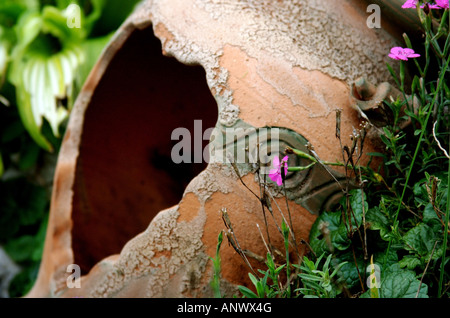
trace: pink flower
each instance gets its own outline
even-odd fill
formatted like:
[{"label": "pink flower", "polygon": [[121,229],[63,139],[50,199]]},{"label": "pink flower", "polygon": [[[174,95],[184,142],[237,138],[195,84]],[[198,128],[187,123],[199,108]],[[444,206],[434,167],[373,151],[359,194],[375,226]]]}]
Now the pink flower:
[{"label": "pink flower", "polygon": [[388,56],[396,60],[402,60],[407,61],[409,57],[410,58],[415,58],[420,56],[420,55],[414,52],[414,50],[407,48],[397,47],[393,47],[391,50],[389,55]]},{"label": "pink flower", "polygon": [[449,0],[435,0],[436,3],[440,8],[445,9],[449,9]]},{"label": "pink flower", "polygon": [[402,8],[416,8],[416,3],[417,5],[418,0],[407,0],[402,6]]},{"label": "pink flower", "polygon": [[[437,9],[448,8],[448,1],[450,0],[435,0],[436,4],[430,4],[428,3],[430,9]],[[402,8],[416,8],[418,1],[419,0],[407,0],[402,6]],[[425,6],[424,4],[419,7],[423,9]],[[446,8],[445,6],[446,4]]]},{"label": "pink flower", "polygon": [[269,170],[269,176],[272,181],[276,182],[278,186],[281,186],[283,182],[282,173],[281,175],[281,170],[284,166],[284,175],[286,176],[288,171],[288,167],[287,163],[288,159],[288,155],[284,157],[280,163],[279,156],[275,156],[273,159],[273,165],[274,169]]}]

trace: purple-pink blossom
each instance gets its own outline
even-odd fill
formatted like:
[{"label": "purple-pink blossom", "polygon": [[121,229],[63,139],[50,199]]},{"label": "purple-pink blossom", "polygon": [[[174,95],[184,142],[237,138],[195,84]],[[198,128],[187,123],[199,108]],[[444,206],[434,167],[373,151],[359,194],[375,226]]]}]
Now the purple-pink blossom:
[{"label": "purple-pink blossom", "polygon": [[[432,9],[448,9],[449,7],[449,0],[435,0],[436,4],[432,4],[428,3],[429,8]],[[407,0],[402,6],[402,8],[416,8],[418,1],[419,0]],[[423,9],[425,6],[423,3],[420,7]]]},{"label": "purple-pink blossom", "polygon": [[391,50],[389,55],[388,56],[396,60],[402,60],[407,61],[409,57],[410,58],[415,58],[420,56],[420,54],[415,53],[414,50],[407,48],[397,47],[393,47]]},{"label": "purple-pink blossom", "polygon": [[443,9],[449,9],[449,0],[435,0],[436,4]]},{"label": "purple-pink blossom", "polygon": [[418,2],[418,0],[407,0],[402,6],[402,8],[416,8],[416,6]]},{"label": "purple-pink blossom", "polygon": [[284,168],[284,175],[286,176],[288,169],[287,160],[288,162],[288,156],[286,156],[280,161],[279,157],[275,156],[273,159],[273,167],[274,168],[269,171],[269,176],[272,181],[276,182],[279,187],[283,184],[283,178],[280,170]]}]

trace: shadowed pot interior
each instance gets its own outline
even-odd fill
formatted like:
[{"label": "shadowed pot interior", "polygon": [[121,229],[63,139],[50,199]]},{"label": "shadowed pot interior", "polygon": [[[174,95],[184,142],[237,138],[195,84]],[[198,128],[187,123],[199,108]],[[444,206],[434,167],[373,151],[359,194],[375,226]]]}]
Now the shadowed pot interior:
[{"label": "shadowed pot interior", "polygon": [[190,129],[192,150],[195,138],[202,141],[202,150],[209,141],[202,140],[202,136],[194,136],[194,120],[202,120],[202,130],[215,126],[218,116],[217,104],[207,85],[204,68],[197,66],[188,66],[162,54],[160,41],[153,34],[152,27],[141,30],[135,30],[111,62],[96,88],[85,113],[81,144],[75,176],[72,217],[72,246],[74,254],[74,263],[80,266],[83,274],[87,273],[93,265],[110,255],[119,253],[127,241],[146,229],[157,212],[179,203],[186,185],[205,168],[206,163],[187,163],[175,164],[170,156],[174,145],[181,141],[171,139],[173,130],[180,127]]}]

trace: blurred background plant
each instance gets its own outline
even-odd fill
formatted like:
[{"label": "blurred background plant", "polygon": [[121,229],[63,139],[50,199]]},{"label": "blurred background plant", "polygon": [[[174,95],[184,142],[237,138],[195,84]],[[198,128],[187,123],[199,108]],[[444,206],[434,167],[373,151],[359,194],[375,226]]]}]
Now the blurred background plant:
[{"label": "blurred background plant", "polygon": [[[46,230],[54,167],[67,120],[77,95],[94,64],[115,31],[141,0],[0,0],[0,250],[7,253],[0,253],[0,288],[8,288],[7,292],[0,290],[0,296],[18,297],[27,293],[33,284],[38,272]],[[6,254],[17,265],[18,273],[10,283],[5,282],[7,267]]]}]

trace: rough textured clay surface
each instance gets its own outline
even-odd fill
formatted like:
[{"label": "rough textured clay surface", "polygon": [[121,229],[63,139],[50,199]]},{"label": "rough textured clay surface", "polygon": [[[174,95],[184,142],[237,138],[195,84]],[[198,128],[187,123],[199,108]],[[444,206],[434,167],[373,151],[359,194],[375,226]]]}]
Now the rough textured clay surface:
[{"label": "rough textured clay surface", "polygon": [[[376,84],[390,79],[385,64],[389,50],[396,42],[396,34],[388,33],[389,28],[369,29],[366,25],[367,13],[360,1],[290,0],[155,0],[144,2],[118,31],[89,77],[74,107],[56,169],[50,219],[43,259],[38,279],[29,297],[211,297],[212,264],[209,257],[214,257],[219,232],[225,228],[220,215],[221,209],[226,208],[241,246],[258,255],[265,255],[266,251],[256,224],[263,228],[264,222],[260,203],[240,181],[231,165],[223,162],[177,167],[169,165],[172,129],[189,125],[196,119],[204,119],[205,124],[221,129],[236,127],[282,127],[287,133],[280,136],[286,144],[309,141],[322,160],[333,161],[340,160],[341,152],[334,133],[336,108],[342,108],[342,134],[346,139],[361,122],[350,101],[350,87],[361,75]],[[320,204],[307,204],[317,189],[318,179],[310,183],[303,181],[302,192],[290,191],[289,208],[292,214],[296,238],[303,254],[306,250],[300,241],[308,241],[309,230],[320,210]],[[223,294],[230,297],[237,291],[237,284],[248,285],[248,268],[233,248],[224,242],[221,250]],[[254,193],[260,193],[253,166],[240,165],[243,181]],[[79,264],[82,268],[81,288],[68,288],[68,264]],[[272,244],[283,250],[283,243],[274,222],[281,223],[281,216],[275,220],[268,218]],[[270,190],[279,206],[286,210],[285,200],[272,185]],[[313,171],[300,176],[292,176],[293,180],[323,177],[323,172]],[[175,191],[181,175],[187,175],[184,187]],[[331,197],[334,192],[324,183],[320,191]],[[251,258],[252,266],[263,268],[263,264]],[[283,149],[272,149],[274,155]]]}]

